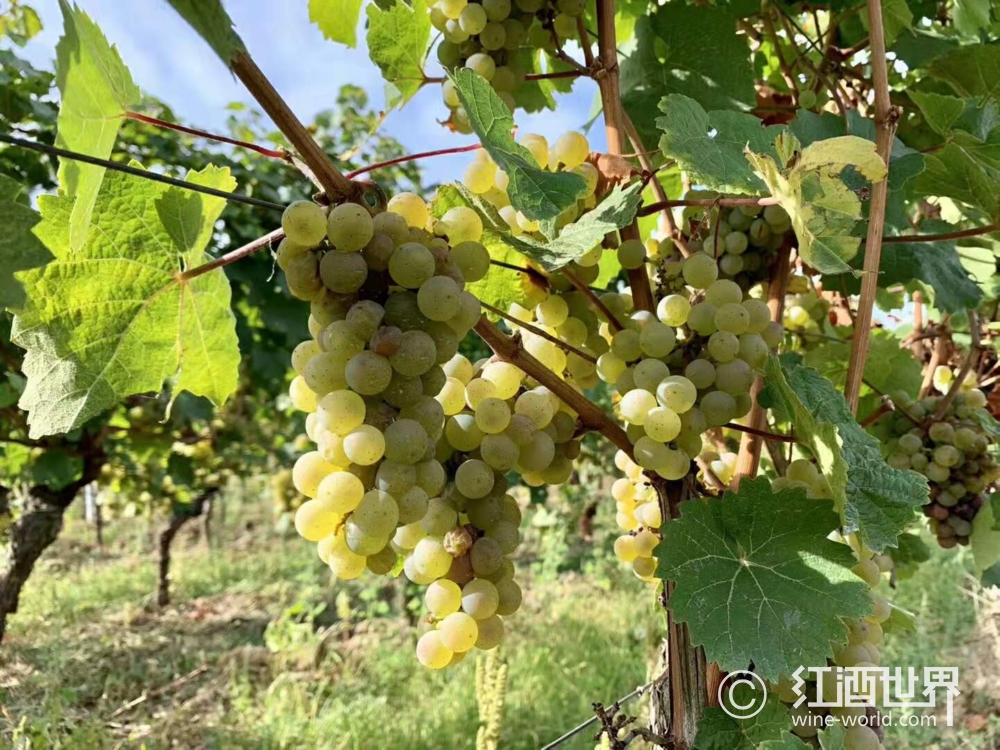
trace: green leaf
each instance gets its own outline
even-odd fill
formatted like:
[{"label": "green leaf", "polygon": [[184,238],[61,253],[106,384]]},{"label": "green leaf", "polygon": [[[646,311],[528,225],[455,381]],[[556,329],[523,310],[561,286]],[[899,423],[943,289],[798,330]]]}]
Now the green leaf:
[{"label": "green leaf", "polygon": [[963,131],[951,131],[950,140],[943,148],[924,155],[925,169],[912,183],[912,195],[917,196],[943,196],[982,209],[994,220],[1000,218],[1000,126],[990,132],[985,141]]},{"label": "green leaf", "polygon": [[551,272],[564,266],[580,257],[600,243],[606,234],[613,232],[631,223],[638,209],[642,186],[640,182],[635,182],[624,188],[617,186],[593,209],[584,214],[575,222],[564,227],[555,239],[547,243],[537,242],[523,236],[504,235],[503,240]]},{"label": "green leaf", "polygon": [[842,136],[816,142],[802,149],[792,166],[782,168],[770,155],[748,152],[747,158],[761,175],[771,193],[790,216],[799,244],[799,253],[805,263],[824,273],[837,273],[854,270],[846,263],[856,254],[861,239],[852,234],[857,220],[861,218],[861,204],[857,195],[840,178],[840,174],[849,166],[874,183],[886,178],[886,168],[871,141],[855,136]]},{"label": "green leaf", "polygon": [[1000,46],[977,44],[957,48],[932,60],[929,67],[931,74],[944,80],[960,95],[967,98],[978,97],[995,99],[1000,89]]},{"label": "green leaf", "polygon": [[[933,301],[935,307],[943,312],[952,313],[976,307],[983,296],[982,291],[963,266],[953,241],[926,243],[892,243],[883,245],[879,271],[878,285],[883,288],[918,280]],[[850,275],[844,275],[841,280],[850,295],[860,292],[860,280]],[[851,265],[858,269],[863,268],[864,248],[852,261]]]},{"label": "green leaf", "polygon": [[881,551],[897,544],[897,538],[913,519],[915,509],[928,502],[929,492],[926,478],[912,471],[900,471],[889,466],[881,457],[879,442],[860,427],[849,411],[842,395],[814,370],[801,365],[791,356],[771,356],[766,366],[767,397],[762,400],[781,405],[791,422],[796,436],[813,454],[821,472],[829,482],[835,506],[846,532],[857,532],[870,550]]},{"label": "green leaf", "polygon": [[370,58],[379,68],[386,82],[386,107],[403,106],[421,88],[424,78],[423,64],[430,43],[431,25],[425,0],[413,0],[412,6],[398,1],[389,10],[382,10],[373,3],[366,8],[368,23],[367,43]]},{"label": "green leaf", "polygon": [[19,200],[23,188],[9,177],[0,174],[0,225],[4,229],[0,236],[0,310],[7,308],[17,309],[24,306],[26,298],[23,286],[15,277],[16,272],[44,266],[53,256],[32,232],[32,228],[39,222],[40,218],[37,213]]},{"label": "green leaf", "polygon": [[[910,349],[901,347],[900,340],[889,331],[877,329],[873,332],[865,365],[864,380],[880,392],[890,394],[901,390],[916,398],[922,383],[922,366],[914,358]],[[841,342],[825,342],[806,352],[803,362],[804,366],[816,369],[820,375],[831,381],[836,388],[842,389],[846,381],[847,369],[851,345],[850,340]]]},{"label": "green leaf", "polygon": [[943,134],[950,130],[952,125],[961,117],[965,109],[965,101],[957,97],[930,92],[908,91],[910,98],[918,105],[928,124],[936,133]]},{"label": "green leaf", "polygon": [[[59,0],[64,18],[65,31],[56,48],[56,80],[61,96],[57,127],[56,146],[103,159],[110,157],[122,120],[122,114],[140,101],[140,93],[116,48],[109,44],[101,31],[85,12],[70,6],[67,0]],[[61,193],[75,199],[70,227],[70,246],[75,250],[85,242],[91,222],[91,215],[106,169],[102,167],[66,159],[61,161],[58,177]]]},{"label": "green leaf", "polygon": [[621,64],[620,82],[623,106],[639,129],[643,141],[648,144],[655,140],[655,132],[645,130],[652,121],[662,97],[672,94],[682,94],[695,100],[707,110],[749,110],[757,104],[750,53],[745,37],[736,33],[737,16],[728,10],[708,5],[690,5],[682,3],[669,3],[657,8],[648,18],[640,18],[635,26],[636,48]]},{"label": "green leaf", "polygon": [[246,51],[244,43],[235,31],[233,23],[220,0],[166,0],[211,47],[228,67],[237,53]]},{"label": "green leaf", "polygon": [[515,124],[509,110],[487,81],[472,70],[461,68],[454,72],[453,77],[460,101],[468,116],[472,128],[493,160],[509,177],[508,193],[513,207],[532,220],[553,219],[576,202],[586,188],[585,180],[578,175],[568,172],[549,172],[539,168],[528,149],[516,142],[511,134]]},{"label": "green leaf", "polygon": [[997,524],[994,514],[993,503],[987,502],[980,508],[973,521],[972,530],[969,541],[972,552],[975,570],[977,575],[989,569],[1000,561],[1000,530],[996,529]]},{"label": "green leaf", "polygon": [[883,630],[886,634],[897,633],[917,633],[917,618],[915,614],[890,602],[890,615],[888,619],[882,623]]},{"label": "green leaf", "polygon": [[991,14],[991,0],[956,0],[954,8],[951,14],[951,19],[956,29],[965,36],[978,36],[981,31],[989,31],[992,25]]},{"label": "green leaf", "polygon": [[351,48],[357,47],[357,27],[361,8],[362,0],[309,0],[309,17],[311,22],[317,25],[325,38],[331,41],[341,43]]},{"label": "green leaf", "polygon": [[[906,0],[884,0],[881,4],[885,43],[890,48],[901,32],[911,30],[913,23],[913,15]],[[862,13],[861,18],[864,27],[868,29],[867,14]]]},{"label": "green leaf", "polygon": [[[204,245],[225,204],[223,199],[211,198],[129,175],[110,173],[104,181],[94,208],[94,229],[83,246],[75,251],[68,244],[73,203],[66,197],[42,196],[42,221],[34,230],[56,257],[45,268],[20,273],[29,301],[14,321],[11,340],[26,349],[23,370],[29,381],[18,405],[29,412],[30,435],[34,438],[70,431],[129,395],[159,391],[167,378],[175,378],[174,393],[185,389],[221,404],[237,387],[239,355],[228,282],[221,268],[186,281],[178,273],[207,261]],[[236,186],[227,169],[211,168],[189,175],[188,180],[231,192]]]},{"label": "green leaf", "polygon": [[75,481],[79,477],[82,470],[82,459],[78,456],[73,456],[61,450],[49,448],[30,464],[30,481],[35,484],[45,485],[54,490],[62,489]]},{"label": "green leaf", "polygon": [[[787,707],[779,701],[775,695],[769,694],[762,709],[750,719],[736,719],[721,708],[707,708],[697,727],[694,750],[755,750],[763,742],[779,740],[788,730],[790,720]],[[721,698],[732,708],[732,702],[738,706],[757,705],[755,692],[744,684],[736,684],[731,695],[727,689]]]},{"label": "green leaf", "polygon": [[658,145],[667,158],[675,160],[682,169],[690,174],[693,182],[721,192],[752,194],[765,194],[767,185],[755,174],[745,155],[745,149],[777,158],[774,146],[777,137],[787,130],[781,126],[764,126],[759,119],[751,115],[728,111],[706,112],[699,102],[686,96],[670,95],[659,101],[659,109],[665,115],[656,119],[656,125],[663,132]]},{"label": "green leaf", "polygon": [[728,491],[720,498],[682,503],[680,519],[662,525],[663,540],[655,550],[659,561],[658,576],[675,584],[668,604],[678,620],[687,623],[694,643],[705,647],[706,657],[728,671],[744,669],[752,662],[758,674],[772,681],[802,665],[823,664],[832,653],[831,642],[843,642],[847,629],[841,618],[859,618],[872,609],[866,586],[850,569],[856,562],[850,547],[827,539],[839,522],[828,500],[810,500],[800,488],[773,493],[768,479],[742,480],[739,492]]},{"label": "green leaf", "polygon": [[931,550],[923,539],[918,534],[904,533],[897,538],[897,547],[888,549],[888,553],[894,562],[894,569],[899,578],[904,579],[912,576],[919,566],[931,559]]},{"label": "green leaf", "polygon": [[818,738],[821,750],[845,750],[846,746],[845,742],[846,734],[846,728],[843,723],[838,721],[832,723],[829,727],[818,733]]}]

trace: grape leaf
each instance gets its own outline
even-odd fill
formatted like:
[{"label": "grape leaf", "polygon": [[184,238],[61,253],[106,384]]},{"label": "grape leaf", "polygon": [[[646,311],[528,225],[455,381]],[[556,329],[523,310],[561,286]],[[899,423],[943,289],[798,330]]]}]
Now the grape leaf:
[{"label": "grape leaf", "polygon": [[[60,0],[64,21],[64,34],[56,46],[56,80],[61,96],[57,125],[56,146],[100,158],[110,157],[122,120],[122,114],[140,101],[140,93],[116,48],[110,45],[98,26],[80,8],[71,8],[67,0]],[[77,249],[85,242],[91,222],[93,208],[106,170],[102,167],[63,158],[60,162],[58,180],[62,194],[76,199],[72,209],[69,240],[71,248]]]},{"label": "grape leaf", "polygon": [[856,562],[850,547],[827,539],[839,522],[828,500],[810,500],[800,488],[773,492],[768,478],[743,479],[738,492],[728,491],[719,498],[682,503],[680,519],[662,525],[663,540],[655,550],[659,561],[658,576],[675,584],[668,604],[678,621],[688,623],[693,643],[704,646],[707,659],[718,663],[726,671],[746,669],[751,662],[760,676],[772,680],[803,665],[824,664],[832,654],[831,642],[844,642],[848,630],[841,618],[857,618],[869,613],[872,604],[865,585],[850,569]]},{"label": "grape leaf", "polygon": [[845,750],[846,746],[845,742],[846,734],[846,728],[842,722],[837,721],[832,723],[825,729],[817,734],[821,750]]},{"label": "grape leaf", "polygon": [[991,0],[956,0],[954,8],[951,14],[951,19],[956,29],[965,36],[977,36],[981,30],[989,31],[991,27]]},{"label": "grape leaf", "polygon": [[[937,309],[948,314],[976,307],[983,296],[982,291],[963,266],[953,241],[927,243],[892,243],[883,245],[879,271],[879,287],[886,287],[918,281],[932,300]],[[847,293],[856,295],[860,290],[860,280],[850,275],[846,275],[837,280],[845,286]],[[852,261],[850,265],[859,269],[863,267],[864,253],[863,249]]]},{"label": "grape leaf", "polygon": [[509,178],[508,194],[513,206],[531,220],[553,219],[566,209],[574,205],[586,188],[584,178],[570,172],[549,172],[539,168],[529,150],[512,139],[514,122],[509,110],[488,82],[472,70],[462,68],[454,71],[453,78],[460,101],[467,114],[472,128],[491,157]]},{"label": "grape leaf", "polygon": [[[877,329],[872,332],[868,356],[865,363],[864,382],[869,383],[880,392],[889,394],[902,390],[915,399],[922,383],[922,366],[914,358],[910,349],[900,347],[900,340],[889,331]],[[851,341],[825,342],[807,351],[803,361],[804,365],[815,369],[837,388],[842,388],[846,381]]]},{"label": "grape leaf", "polygon": [[233,23],[220,0],[167,0],[170,4],[211,47],[228,67],[237,53],[246,51],[243,41],[235,31]]},{"label": "grape leaf", "polygon": [[361,10],[362,0],[309,0],[309,20],[318,27],[326,39],[343,44],[350,48],[356,47],[357,41],[357,28]]},{"label": "grape leaf", "polygon": [[957,97],[930,92],[909,91],[908,94],[921,110],[929,126],[938,134],[944,134],[950,130],[952,126],[962,115],[965,109],[965,101]]},{"label": "grape leaf", "polygon": [[[128,175],[113,173],[105,178],[94,209],[94,228],[83,247],[74,251],[68,244],[73,201],[61,196],[41,196],[42,221],[34,230],[56,257],[45,267],[18,274],[28,293],[28,302],[15,319],[11,339],[26,350],[23,371],[29,380],[18,406],[28,411],[31,438],[67,432],[131,394],[159,391],[166,379],[175,377],[174,392],[188,390],[220,404],[237,388],[239,353],[227,279],[221,268],[186,281],[178,273],[206,261],[204,246],[224,206],[224,199],[207,197]],[[230,192],[236,186],[227,169],[208,168],[189,175],[187,180]]]},{"label": "grape leaf", "polygon": [[917,633],[917,628],[916,624],[917,618],[915,614],[890,602],[890,617],[882,623],[883,630],[886,634],[897,633]]},{"label": "grape leaf", "polygon": [[708,5],[691,5],[680,3],[669,3],[658,8],[647,17],[638,19],[635,29],[637,47],[621,64],[620,82],[623,106],[639,130],[641,138],[647,144],[654,142],[657,134],[649,128],[662,97],[671,94],[687,95],[708,110],[748,110],[756,104],[753,67],[745,38],[736,32],[737,16],[729,10]]},{"label": "grape leaf", "polygon": [[993,504],[987,501],[978,511],[972,525],[972,530],[969,541],[972,552],[976,574],[980,574],[989,569],[1000,561],[1000,531],[996,527]]},{"label": "grape leaf", "polygon": [[[693,750],[755,750],[762,742],[779,740],[788,730],[790,720],[787,707],[779,701],[776,695],[769,694],[760,712],[747,719],[737,719],[721,708],[707,708],[698,724]],[[723,692],[722,700],[731,706],[734,702],[738,706],[757,705],[755,693],[746,684],[737,684],[732,689],[731,695],[728,690]]]},{"label": "grape leaf", "polygon": [[766,393],[760,398],[763,405],[780,405],[789,417],[796,436],[813,453],[821,472],[829,481],[835,507],[847,532],[857,531],[864,543],[875,552],[896,546],[897,538],[913,519],[915,509],[927,503],[929,494],[926,478],[914,472],[893,469],[882,458],[878,441],[861,428],[850,413],[842,395],[813,369],[802,366],[794,356],[771,356],[765,370],[767,382]]},{"label": "grape leaf", "polygon": [[31,463],[29,481],[34,484],[45,485],[54,490],[65,488],[80,477],[83,466],[82,458],[54,448],[48,448]]},{"label": "grape leaf", "polygon": [[993,45],[976,44],[957,48],[932,60],[929,66],[929,72],[949,84],[957,93],[966,98],[979,97],[995,100],[1000,89],[1000,47]]},{"label": "grape leaf", "polygon": [[45,265],[53,256],[31,231],[40,219],[36,212],[18,199],[24,189],[12,179],[0,174],[0,225],[4,228],[0,236],[0,299],[0,310],[9,307],[13,309],[21,308],[27,302],[23,286],[15,277],[15,273]]},{"label": "grape leaf", "polygon": [[799,243],[799,253],[805,263],[824,273],[838,273],[853,270],[847,263],[857,252],[861,239],[852,235],[857,220],[861,218],[861,204],[859,198],[839,177],[849,165],[871,181],[876,182],[886,178],[886,167],[876,152],[874,142],[855,136],[842,136],[815,142],[801,150],[793,163],[780,166],[771,155],[755,153],[748,149],[747,158],[768,185],[770,192],[789,215]]},{"label": "grape leaf", "polygon": [[[906,0],[882,0],[882,11],[883,29],[886,47],[891,47],[899,34],[912,28],[913,22],[913,15]],[[868,29],[867,14],[861,14],[861,20],[865,28]]]},{"label": "grape leaf", "polygon": [[924,155],[925,169],[912,183],[912,195],[917,196],[944,196],[982,209],[994,220],[1000,218],[1000,191],[996,188],[1000,182],[1000,126],[990,132],[985,141],[965,131],[951,131],[948,142],[940,149]]},{"label": "grape leaf", "polygon": [[686,96],[675,94],[664,97],[659,103],[659,109],[665,115],[656,119],[656,125],[662,132],[658,146],[667,158],[676,161],[680,168],[689,173],[693,181],[708,188],[724,192],[751,194],[766,194],[767,186],[753,171],[744,153],[747,148],[756,153],[778,157],[774,147],[776,138],[787,130],[781,126],[764,126],[759,119],[751,115],[728,111],[706,112],[700,103]]},{"label": "grape leaf", "polygon": [[922,30],[909,29],[900,32],[892,48],[898,59],[904,62],[912,69],[925,67],[933,60],[957,48],[960,44],[959,39],[944,37]]},{"label": "grape leaf", "polygon": [[790,732],[786,732],[778,739],[765,741],[758,746],[758,750],[810,750],[812,746],[806,743]]},{"label": "grape leaf", "polygon": [[430,43],[431,25],[425,0],[413,0],[412,6],[399,1],[387,10],[381,9],[373,3],[366,8],[368,23],[367,43],[370,58],[379,68],[386,82],[386,103],[388,108],[405,105],[422,86],[424,78],[423,63]]}]

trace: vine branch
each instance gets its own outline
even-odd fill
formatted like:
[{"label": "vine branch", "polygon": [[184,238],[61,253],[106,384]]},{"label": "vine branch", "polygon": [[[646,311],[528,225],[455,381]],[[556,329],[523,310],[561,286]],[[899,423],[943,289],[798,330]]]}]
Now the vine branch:
[{"label": "vine branch", "polygon": [[592,363],[596,364],[597,359],[591,355],[563,341],[541,329],[529,323],[523,321],[486,302],[480,301],[481,306],[498,316],[527,331],[535,335],[545,339],[555,344],[562,349]]},{"label": "vine branch", "polygon": [[132,111],[125,111],[122,116],[126,118],[161,128],[175,131],[198,137],[231,145],[250,150],[270,158],[280,159],[292,163],[292,154],[285,149],[271,149],[252,143],[185,126]]},{"label": "vine branch", "polygon": [[875,106],[876,152],[886,165],[887,175],[873,186],[860,297],[855,323],[856,334],[852,342],[844,396],[852,413],[857,411],[860,389],[871,336],[871,323],[881,257],[883,231],[888,190],[889,155],[900,110],[892,105],[890,99],[881,0],[867,0],[871,46],[871,59]]},{"label": "vine branch", "polygon": [[940,401],[934,414],[934,420],[940,420],[958,395],[965,380],[976,364],[982,351],[979,319],[974,310],[968,310],[968,319],[972,340],[970,348],[959,372],[945,396]]},{"label": "vine branch", "polygon": [[631,442],[625,432],[609,415],[562,379],[524,349],[519,340],[505,334],[483,315],[474,328],[477,333],[497,356],[503,360],[515,365],[557,396],[578,414],[581,422],[584,426],[600,433],[618,448],[627,454],[630,458],[634,456]]},{"label": "vine branch", "polygon": [[559,270],[571,283],[571,284],[587,298],[591,305],[601,312],[609,324],[616,332],[624,329],[624,327],[614,314],[596,294],[574,274],[565,266]]},{"label": "vine branch", "polygon": [[278,229],[241,247],[203,264],[187,270],[178,274],[178,280],[187,281],[237,261],[275,243],[281,241],[284,237],[283,229]]}]

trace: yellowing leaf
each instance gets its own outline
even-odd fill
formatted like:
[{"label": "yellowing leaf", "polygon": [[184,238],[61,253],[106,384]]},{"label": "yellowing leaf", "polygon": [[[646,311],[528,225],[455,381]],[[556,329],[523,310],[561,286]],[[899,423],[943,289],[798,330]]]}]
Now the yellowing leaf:
[{"label": "yellowing leaf", "polygon": [[[176,378],[175,393],[184,389],[220,404],[237,388],[239,354],[228,281],[221,268],[186,281],[179,273],[207,261],[204,248],[225,201],[115,172],[106,177],[93,209],[93,229],[83,246],[74,250],[69,241],[73,201],[64,197],[42,196],[42,221],[34,231],[56,257],[45,267],[18,274],[29,299],[14,321],[11,339],[26,350],[23,369],[28,381],[18,406],[28,411],[31,437],[68,432],[132,394],[160,391],[165,380]],[[236,186],[227,169],[210,168],[188,176],[190,181],[230,192]]]},{"label": "yellowing leaf", "polygon": [[861,203],[855,192],[846,186],[839,175],[851,165],[862,175],[874,183],[886,178],[887,171],[872,142],[856,136],[841,136],[815,142],[804,149],[784,167],[770,156],[747,150],[746,157],[768,187],[771,194],[788,213],[799,242],[799,252],[804,262],[823,273],[854,272],[847,262],[857,254],[861,239],[852,234],[861,214]]},{"label": "yellowing leaf", "polygon": [[310,21],[316,24],[326,39],[344,44],[352,49],[357,45],[357,28],[362,0],[309,0],[309,15]]}]

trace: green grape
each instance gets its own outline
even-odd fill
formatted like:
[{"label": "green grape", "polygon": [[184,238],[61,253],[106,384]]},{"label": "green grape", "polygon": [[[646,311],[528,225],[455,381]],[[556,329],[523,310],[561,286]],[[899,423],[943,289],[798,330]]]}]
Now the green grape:
[{"label": "green grape", "polygon": [[549,466],[555,455],[555,444],[551,437],[541,430],[535,432],[528,443],[522,449],[518,464],[526,471],[540,471]]},{"label": "green grape", "polygon": [[466,511],[469,521],[479,529],[484,530],[491,528],[503,518],[503,499],[494,492],[490,492],[485,497],[467,502]]},{"label": "green grape", "polygon": [[723,425],[731,421],[736,411],[736,404],[733,396],[720,390],[708,392],[701,400],[700,409],[704,416],[708,426],[715,427]]},{"label": "green grape", "polygon": [[327,221],[325,213],[321,207],[309,201],[295,201],[287,206],[283,213],[281,223],[286,237],[292,242],[304,248],[315,247],[326,237]]},{"label": "green grape", "polygon": [[353,356],[348,362],[345,373],[346,380],[351,389],[362,395],[376,395],[382,391],[388,386],[392,376],[392,367],[388,359],[369,351],[363,351]]},{"label": "green grape", "polygon": [[671,481],[676,481],[686,476],[690,469],[691,460],[686,451],[680,450],[668,449],[665,463],[657,469],[657,473],[664,478]]},{"label": "green grape", "polygon": [[955,431],[953,426],[947,422],[934,422],[928,430],[928,434],[931,440],[937,443],[949,444],[953,442],[955,437]]},{"label": "green grape", "polygon": [[696,253],[685,259],[682,271],[683,278],[688,285],[696,289],[706,289],[718,278],[718,269],[715,259],[703,253]]},{"label": "green grape", "polygon": [[387,205],[388,211],[402,216],[410,227],[421,229],[425,228],[430,217],[430,212],[427,203],[419,196],[410,192],[403,192],[397,194],[390,199]]},{"label": "green grape", "polygon": [[456,653],[462,653],[468,651],[474,646],[478,636],[478,627],[475,620],[464,612],[457,612],[447,616],[439,623],[439,631],[442,643]]},{"label": "green grape", "polygon": [[451,251],[451,258],[461,271],[464,279],[468,283],[473,283],[485,277],[489,270],[491,261],[488,250],[480,242],[466,241],[457,244]]},{"label": "green grape", "polygon": [[393,281],[406,288],[416,289],[433,276],[435,271],[435,263],[433,255],[427,248],[417,242],[407,242],[396,248],[389,260],[388,270]]},{"label": "green grape", "polygon": [[496,22],[489,22],[479,36],[479,41],[483,48],[490,51],[497,51],[504,47],[506,40],[506,28],[504,24]]},{"label": "green grape", "polygon": [[620,403],[620,408],[622,415],[629,423],[639,426],[643,425],[650,411],[658,405],[655,396],[647,390],[635,389],[625,394]]},{"label": "green grape", "polygon": [[464,586],[461,591],[461,605],[464,612],[476,620],[485,620],[495,614],[499,603],[499,594],[496,586],[488,580],[482,579],[474,579]]},{"label": "green grape", "polygon": [[496,614],[507,616],[514,614],[520,608],[522,601],[522,593],[520,588],[516,582],[508,577],[502,579],[495,584],[498,595],[498,602],[496,610]]},{"label": "green grape", "polygon": [[[657,401],[663,406],[668,408],[678,414],[686,413],[693,407],[697,399],[697,387],[689,376],[670,376],[660,383],[656,390]],[[704,360],[694,360],[691,364],[695,362],[706,362],[710,368],[712,365]],[[715,368],[713,367],[711,381],[715,380]],[[709,382],[705,387],[712,384]]]},{"label": "green grape", "polygon": [[511,417],[510,423],[504,432],[518,447],[523,447],[529,444],[536,429],[534,423],[530,418],[523,415],[515,414]]},{"label": "green grape", "polygon": [[454,652],[446,646],[439,631],[431,630],[423,635],[418,641],[416,649],[416,655],[419,662],[428,669],[439,670],[449,666],[454,656]]},{"label": "green grape", "polygon": [[511,410],[505,401],[495,398],[486,398],[480,402],[476,408],[475,418],[477,426],[487,435],[495,435],[504,431],[510,423],[511,417]]},{"label": "green grape", "polygon": [[448,419],[445,429],[445,436],[449,444],[456,450],[462,452],[469,452],[478,448],[484,437],[482,430],[476,425],[475,418],[472,414],[463,413],[454,415]]},{"label": "green grape", "polygon": [[469,459],[461,464],[456,471],[455,480],[456,488],[466,497],[472,499],[478,499],[487,495],[494,486],[494,474],[491,468],[483,461],[476,459]]},{"label": "green grape", "polygon": [[377,332],[384,315],[384,308],[376,302],[369,300],[362,300],[351,306],[346,315],[346,323],[352,334],[360,340],[367,341]]},{"label": "green grape", "polygon": [[738,256],[744,253],[748,247],[749,242],[747,236],[743,232],[737,231],[733,231],[725,236],[724,242],[726,252],[732,255]]},{"label": "green grape", "polygon": [[717,308],[714,320],[716,327],[719,331],[739,335],[746,331],[749,321],[749,315],[746,309],[740,304],[726,303]]},{"label": "green grape", "polygon": [[334,533],[342,521],[343,516],[333,511],[322,501],[315,499],[304,503],[295,511],[294,524],[297,533],[307,541],[317,542]]},{"label": "green grape", "polygon": [[517,526],[506,520],[500,520],[486,531],[486,538],[496,541],[500,547],[502,554],[512,554],[520,543],[520,535]]},{"label": "green grape", "polygon": [[488,537],[480,537],[473,545],[469,554],[473,570],[477,576],[481,577],[490,575],[499,569],[504,558],[500,545],[496,540]]},{"label": "green grape", "polygon": [[437,619],[441,619],[459,610],[462,605],[462,590],[455,582],[445,579],[441,579],[430,584],[425,592],[424,601],[429,612]]},{"label": "green grape", "polygon": [[650,357],[663,358],[672,351],[676,343],[676,338],[673,328],[658,321],[653,321],[646,325],[639,334],[639,343],[643,354]]},{"label": "green grape", "polygon": [[760,300],[754,299],[748,299],[742,302],[742,305],[748,314],[748,323],[746,331],[750,333],[760,334],[766,329],[770,322],[770,311],[766,303]]},{"label": "green grape", "polygon": [[391,368],[404,375],[411,377],[416,377],[423,374],[436,364],[437,352],[434,340],[426,333],[422,331],[413,330],[402,333],[399,347],[396,352],[389,357]]},{"label": "green grape", "polygon": [[372,239],[374,231],[373,220],[368,210],[362,206],[352,203],[346,203],[335,207],[331,210],[328,216],[326,233],[332,245],[341,252],[350,253],[358,252]]},{"label": "green grape", "polygon": [[376,235],[380,234],[386,236],[395,244],[401,244],[407,241],[409,236],[409,228],[405,220],[401,215],[387,211],[375,215],[372,219],[373,225],[373,231]]},{"label": "green grape", "polygon": [[560,13],[555,16],[553,23],[553,29],[558,36],[563,39],[569,39],[574,37],[577,33],[576,18],[564,13]]},{"label": "green grape", "polygon": [[376,488],[389,493],[394,497],[399,498],[415,486],[417,479],[417,472],[416,467],[395,462],[387,459],[381,462],[376,473]]},{"label": "green grape", "polygon": [[721,257],[719,261],[719,267],[721,272],[729,276],[735,276],[744,270],[744,257],[731,255],[726,254]]},{"label": "green grape", "polygon": [[867,726],[856,724],[846,728],[844,736],[844,750],[879,750],[882,746],[878,736],[874,730]]},{"label": "green grape", "polygon": [[343,444],[343,450],[353,463],[365,466],[373,465],[380,460],[385,452],[385,440],[382,433],[376,428],[370,425],[363,424],[344,437]]},{"label": "green grape", "polygon": [[318,452],[308,452],[298,458],[293,468],[292,481],[297,491],[309,498],[316,498],[319,485],[324,478],[337,470],[337,467],[326,462]]},{"label": "green grape", "polygon": [[285,271],[285,280],[291,294],[298,299],[310,301],[322,293],[324,289],[319,272],[319,260],[314,253],[306,253],[290,260],[287,264]]},{"label": "green grape", "polygon": [[515,402],[515,413],[529,417],[537,429],[541,429],[548,425],[554,416],[552,404],[549,398],[543,394],[529,391],[520,395]]},{"label": "green grape", "polygon": [[481,377],[490,381],[496,386],[496,397],[506,400],[514,396],[520,388],[524,373],[514,365],[504,362],[491,362],[482,369]]},{"label": "green grape", "polygon": [[777,348],[782,343],[783,337],[783,328],[781,324],[776,322],[768,323],[768,327],[762,331],[760,335],[769,348]]},{"label": "green grape", "polygon": [[721,363],[730,361],[735,358],[739,350],[739,339],[732,333],[725,331],[717,331],[710,336],[707,348],[710,354],[716,361]]},{"label": "green grape", "polygon": [[742,290],[735,282],[728,280],[720,279],[712,283],[706,290],[706,300],[718,309],[727,304],[734,304],[739,305],[743,299],[743,294]]},{"label": "green grape", "polygon": [[669,448],[662,444],[647,436],[643,436],[636,441],[634,447],[635,461],[644,469],[648,471],[654,471],[665,465],[668,459]]},{"label": "green grape", "polygon": [[392,496],[382,490],[373,490],[366,492],[358,506],[351,515],[351,520],[365,535],[386,539],[393,534],[398,522],[398,508],[396,502]]},{"label": "green grape", "polygon": [[320,425],[325,429],[342,436],[347,434],[363,423],[366,411],[364,400],[356,393],[344,390],[329,393],[319,400],[316,414]]},{"label": "green grape", "polygon": [[481,457],[490,467],[499,472],[507,472],[517,464],[520,456],[520,450],[516,443],[509,437],[503,434],[488,434],[483,438],[480,448]]},{"label": "green grape", "polygon": [[636,269],[640,268],[644,265],[646,258],[646,250],[644,244],[638,240],[627,240],[620,245],[617,251],[617,257],[622,267],[626,269]]},{"label": "green grape", "polygon": [[499,22],[504,20],[510,15],[511,9],[511,4],[510,0],[483,0],[482,6],[486,13],[489,20]]},{"label": "green grape", "polygon": [[639,332],[629,329],[624,329],[614,334],[611,344],[611,351],[625,362],[632,362],[640,358],[642,351]]},{"label": "green grape", "polygon": [[483,230],[482,222],[478,215],[473,209],[463,206],[458,206],[448,210],[442,217],[440,223],[453,246],[466,241],[479,242],[482,236]]},{"label": "green grape", "polygon": [[473,71],[487,80],[491,80],[495,74],[496,64],[492,58],[488,54],[482,53],[475,53],[466,60],[465,67]]},{"label": "green grape", "polygon": [[687,324],[693,331],[703,336],[709,336],[716,331],[715,317],[716,313],[716,307],[709,302],[704,301],[697,304],[692,307],[688,317]]},{"label": "green grape", "polygon": [[633,373],[633,378],[637,388],[652,392],[656,390],[659,384],[670,374],[668,366],[660,360],[656,359],[645,359],[635,366]]},{"label": "green grape", "polygon": [[757,368],[762,367],[768,356],[769,350],[767,345],[761,336],[755,333],[747,333],[739,336],[739,349],[738,356],[752,367]]},{"label": "green grape", "polygon": [[[516,50],[523,46],[528,37],[528,30],[523,22],[513,18],[506,18],[502,23],[505,33],[505,37],[503,48],[507,50]],[[519,88],[524,80],[524,72],[520,69],[515,69],[515,75],[517,82],[515,88]]]},{"label": "green grape", "polygon": [[384,451],[386,458],[399,464],[413,465],[419,462],[423,457],[429,441],[428,435],[421,424],[414,420],[408,419],[398,419],[386,428],[384,435]]},{"label": "green grape", "polygon": [[420,287],[417,295],[419,308],[422,314],[432,321],[445,321],[452,317],[458,312],[459,304],[460,288],[452,279],[446,276],[433,276],[423,283]]},{"label": "green grape", "polygon": [[676,294],[671,294],[661,299],[657,307],[657,315],[661,322],[668,326],[675,327],[680,327],[686,323],[691,310],[691,306],[689,301],[686,297]]},{"label": "green grape", "polygon": [[608,352],[599,356],[596,368],[596,370],[601,379],[609,383],[615,383],[626,369],[627,365],[622,359],[612,352]]},{"label": "green grape", "polygon": [[368,267],[364,258],[358,254],[347,254],[328,252],[323,257],[319,265],[320,276],[325,287],[338,294],[350,294],[356,292],[365,282],[368,272]]},{"label": "green grape", "polygon": [[748,393],[755,378],[754,372],[746,362],[740,359],[735,359],[718,365],[716,369],[716,388],[735,397],[742,393]]},{"label": "green grape", "polygon": [[468,4],[462,11],[458,19],[460,25],[463,31],[471,36],[479,34],[485,27],[487,23],[487,15],[485,10],[482,5],[474,4]]},{"label": "green grape", "polygon": [[681,421],[677,414],[670,408],[661,406],[653,409],[649,412],[644,425],[647,435],[654,440],[663,443],[671,441],[680,433]]},{"label": "green grape", "polygon": [[693,383],[697,389],[705,389],[709,387],[714,383],[716,375],[714,366],[708,359],[694,359],[685,368],[685,377]]}]

